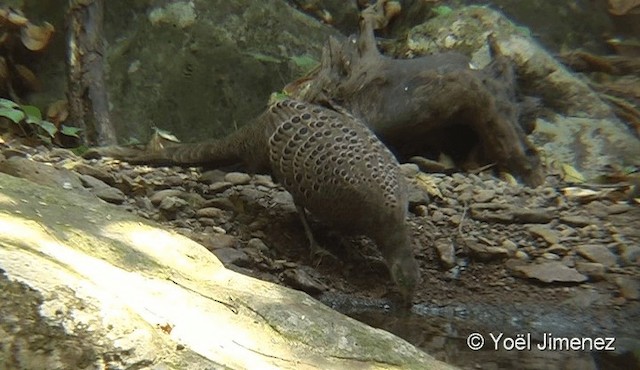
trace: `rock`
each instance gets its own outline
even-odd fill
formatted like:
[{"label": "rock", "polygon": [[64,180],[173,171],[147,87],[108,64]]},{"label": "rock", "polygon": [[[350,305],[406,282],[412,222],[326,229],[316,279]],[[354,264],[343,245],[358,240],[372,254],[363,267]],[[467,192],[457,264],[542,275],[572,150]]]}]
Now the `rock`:
[{"label": "rock", "polygon": [[225,175],[224,180],[234,185],[244,185],[249,183],[251,179],[251,176],[245,173],[235,172],[230,172]]},{"label": "rock", "polygon": [[182,195],[183,191],[175,189],[168,189],[164,190],[161,190],[156,192],[152,195],[151,195],[149,199],[150,199],[151,203],[157,206],[167,197],[179,197]]},{"label": "rock", "polygon": [[234,265],[241,267],[247,267],[251,266],[251,259],[243,252],[234,248],[219,248],[211,250],[215,255],[225,266]]},{"label": "rock", "polygon": [[435,246],[438,252],[439,257],[442,264],[447,269],[451,268],[456,265],[455,249],[453,245],[450,240],[451,239],[446,238],[442,238],[435,241]]},{"label": "rock", "polygon": [[197,210],[196,213],[196,217],[201,218],[199,217],[204,217],[214,219],[219,219],[226,218],[226,213],[222,210],[218,208],[212,207],[205,207],[207,208],[202,208]]},{"label": "rock", "polygon": [[99,198],[104,200],[110,203],[117,204],[122,204],[126,198],[123,192],[92,176],[88,175],[80,175],[80,179],[85,186],[90,187],[92,192]]},{"label": "rock", "polygon": [[560,260],[560,256],[557,256],[559,255],[552,253],[546,252],[542,254],[542,258],[543,258],[546,260]]},{"label": "rock", "polygon": [[514,222],[521,223],[541,223],[539,224],[549,223],[554,217],[550,210],[542,209],[512,209],[511,213]]},{"label": "rock", "polygon": [[111,186],[116,186],[116,181],[114,176],[108,172],[96,166],[92,166],[82,162],[78,162],[73,165],[72,170],[82,175],[86,175],[91,176],[98,179]]},{"label": "rock", "polygon": [[20,157],[15,156],[0,162],[0,172],[29,180],[37,184],[88,193],[84,188],[77,174],[64,168],[59,169],[51,165]]},{"label": "rock", "polygon": [[479,191],[473,196],[473,200],[476,202],[481,203],[485,203],[490,201],[494,198],[496,194],[494,190],[486,189],[488,190],[483,190]]},{"label": "rock", "polygon": [[628,300],[636,300],[640,299],[640,283],[635,279],[625,276],[619,276],[614,279],[616,284],[619,287],[621,296]]},{"label": "rock", "polygon": [[560,244],[553,244],[548,249],[547,247],[546,252],[555,254],[559,256],[566,256],[570,249]]},{"label": "rock", "polygon": [[289,269],[283,272],[283,281],[288,285],[296,289],[298,289],[312,295],[320,293],[328,289],[327,287],[319,281],[317,277],[310,275],[316,270],[310,269],[304,269],[301,267]]},{"label": "rock", "polygon": [[587,276],[583,275],[573,268],[569,268],[561,262],[555,261],[551,261],[538,264],[528,264],[514,267],[514,271],[521,276],[541,281],[547,283],[552,283],[556,282],[565,283],[580,283],[587,280]]},{"label": "rock", "polygon": [[[0,327],[3,348],[16,349],[11,355],[0,358],[0,367],[10,369],[43,369],[55,367],[60,369],[129,368],[151,367],[159,369],[267,368],[299,368],[301,363],[313,368],[338,368],[373,367],[390,363],[400,368],[429,368],[448,369],[452,367],[437,361],[417,348],[385,331],[369,327],[334,311],[303,293],[228,271],[210,252],[197,243],[112,205],[96,201],[95,197],[37,185],[21,179],[0,174],[1,193],[9,199],[20,199],[25,192],[35,199],[47,199],[47,206],[40,209],[40,215],[33,214],[33,204],[21,202],[0,202],[0,268]],[[66,230],[74,230],[71,238],[66,237]]]},{"label": "rock", "polygon": [[247,243],[247,247],[258,251],[262,253],[267,253],[271,250],[269,248],[261,239],[257,238],[251,238]]},{"label": "rock", "polygon": [[230,212],[236,211],[236,207],[235,206],[228,198],[224,197],[218,197],[216,198],[208,199],[202,204],[203,208],[209,207],[213,207],[221,209],[227,211],[232,211]]},{"label": "rock", "polygon": [[221,249],[232,249],[237,248],[238,244],[239,244],[237,238],[231,235],[220,233],[212,233],[210,234],[205,234],[200,237],[190,237],[193,239],[201,243],[210,251]]},{"label": "rock", "polygon": [[581,256],[585,258],[590,261],[600,263],[606,267],[612,267],[617,265],[617,256],[611,252],[608,248],[602,245],[581,245],[576,248],[576,252]]},{"label": "rock", "polygon": [[622,261],[623,265],[631,265],[640,266],[640,246],[628,245],[624,245],[621,249],[620,254]]},{"label": "rock", "polygon": [[487,246],[479,243],[473,240],[465,239],[465,244],[467,247],[471,256],[478,260],[483,261],[489,261],[506,258],[509,256],[509,251],[506,249],[501,247]]},{"label": "rock", "polygon": [[585,275],[589,277],[591,281],[602,281],[605,277],[606,270],[605,266],[600,263],[592,262],[576,262],[576,270]]},{"label": "rock", "polygon": [[118,189],[108,186],[109,187],[99,188],[94,190],[93,193],[99,198],[107,202],[114,204],[122,204],[126,198],[123,192]]},{"label": "rock", "polygon": [[177,216],[177,212],[183,209],[188,206],[188,203],[182,199],[174,196],[168,196],[163,198],[161,202],[158,207],[164,217],[168,220],[174,220]]},{"label": "rock", "polygon": [[199,181],[209,185],[213,184],[217,182],[223,182],[226,174],[225,172],[218,169],[214,169],[212,170],[204,171],[200,174]]},{"label": "rock", "polygon": [[223,192],[228,189],[232,187],[234,185],[230,182],[224,181],[220,182],[216,182],[212,183],[209,187],[209,191],[214,194]]},{"label": "rock", "polygon": [[529,232],[535,236],[541,237],[547,244],[551,245],[558,244],[560,241],[558,236],[555,231],[551,230],[550,228],[546,226],[536,225],[532,225],[527,228]]},{"label": "rock", "polygon": [[595,221],[587,217],[581,216],[566,215],[560,217],[560,222],[561,222],[568,225],[576,227],[582,227],[590,225],[595,223]]}]

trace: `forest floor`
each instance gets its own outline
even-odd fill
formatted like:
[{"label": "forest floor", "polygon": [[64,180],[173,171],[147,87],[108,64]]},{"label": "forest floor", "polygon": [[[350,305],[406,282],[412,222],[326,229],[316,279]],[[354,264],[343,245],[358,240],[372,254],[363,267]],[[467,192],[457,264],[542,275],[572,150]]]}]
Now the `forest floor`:
[{"label": "forest floor", "polygon": [[[311,222],[317,241],[335,256],[319,260],[310,254],[308,241],[290,195],[268,176],[192,168],[135,166],[113,159],[85,160],[66,150],[5,146],[0,171],[45,183],[59,184],[62,178],[76,178],[78,191],[88,192],[197,241],[215,254],[228,268],[250,276],[302,290],[350,316],[395,333],[441,359],[465,368],[585,368],[631,368],[638,365],[640,329],[640,206],[628,196],[629,186],[569,185],[550,175],[544,185],[534,189],[505,182],[487,174],[420,175],[412,166],[402,166],[412,186],[409,221],[422,277],[411,311],[402,310],[393,303],[395,292],[386,267],[372,242],[362,237],[340,235],[315,222]],[[535,344],[543,341],[545,334],[560,337],[616,337],[616,351],[495,351],[488,333],[503,333],[507,336],[532,333]],[[486,337],[485,349],[475,352],[466,347],[466,337],[476,331]],[[348,204],[326,204],[330,207],[348,207]]]}]

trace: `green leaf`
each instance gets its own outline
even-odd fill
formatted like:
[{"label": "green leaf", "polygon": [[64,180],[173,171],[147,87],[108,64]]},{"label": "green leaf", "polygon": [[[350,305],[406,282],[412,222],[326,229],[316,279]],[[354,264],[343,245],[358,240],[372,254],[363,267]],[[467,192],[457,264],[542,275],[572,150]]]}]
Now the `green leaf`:
[{"label": "green leaf", "polygon": [[42,120],[42,115],[40,109],[35,106],[29,105],[22,105],[20,107],[25,114],[26,114],[28,118],[37,122],[38,121]]},{"label": "green leaf", "polygon": [[246,52],[245,54],[249,55],[250,56],[259,61],[271,63],[280,63],[283,61],[279,59],[272,56],[257,52]]},{"label": "green leaf", "polygon": [[57,127],[52,123],[48,121],[44,120],[40,120],[38,124],[39,128],[40,127],[48,133],[50,137],[54,137],[58,131]]},{"label": "green leaf", "polygon": [[77,127],[69,126],[67,126],[63,124],[61,127],[60,133],[64,135],[79,138],[79,137],[78,133],[82,131],[82,129]]},{"label": "green leaf", "polygon": [[0,108],[21,109],[20,108],[20,106],[16,103],[10,100],[2,98],[0,98]]},{"label": "green leaf", "polygon": [[26,117],[24,112],[18,109],[8,107],[0,105],[0,116],[5,117],[9,119],[15,123],[20,123]]},{"label": "green leaf", "polygon": [[311,56],[307,54],[303,54],[305,55],[298,56],[294,56],[290,57],[294,64],[300,68],[305,70],[309,70],[313,68],[317,65],[319,64],[319,62]]},{"label": "green leaf", "polygon": [[432,8],[432,10],[436,15],[440,16],[444,16],[449,14],[454,10],[450,7],[446,6],[442,5],[443,6],[439,6]]}]

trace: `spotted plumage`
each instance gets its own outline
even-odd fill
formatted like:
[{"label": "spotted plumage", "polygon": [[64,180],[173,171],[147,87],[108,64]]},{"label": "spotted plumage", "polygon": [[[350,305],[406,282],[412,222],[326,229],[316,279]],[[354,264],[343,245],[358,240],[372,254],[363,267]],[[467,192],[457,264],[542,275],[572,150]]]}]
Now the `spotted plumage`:
[{"label": "spotted plumage", "polygon": [[361,121],[346,113],[292,100],[284,100],[271,105],[263,117],[266,121],[265,134],[267,138],[269,163],[274,176],[293,196],[296,203],[324,222],[344,231],[370,236],[377,244],[390,269],[392,277],[405,296],[411,296],[419,279],[418,267],[412,253],[411,243],[405,221],[407,214],[407,194],[405,181],[399,171],[399,164],[393,155]]}]

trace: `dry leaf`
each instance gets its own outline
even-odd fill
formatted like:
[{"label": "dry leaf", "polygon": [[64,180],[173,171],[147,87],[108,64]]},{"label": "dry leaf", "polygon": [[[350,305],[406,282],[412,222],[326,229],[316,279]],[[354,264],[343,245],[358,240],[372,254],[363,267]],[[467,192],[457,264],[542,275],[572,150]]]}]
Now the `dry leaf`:
[{"label": "dry leaf", "polygon": [[39,91],[41,87],[40,82],[34,73],[27,67],[22,65],[16,64],[14,67],[21,81],[29,90],[34,91]]},{"label": "dry leaf", "polygon": [[68,118],[69,114],[68,108],[68,104],[66,100],[58,100],[48,106],[46,113],[47,120],[53,122],[57,127],[59,123],[64,122]]},{"label": "dry leaf", "polygon": [[611,14],[620,16],[629,13],[637,7],[640,7],[640,0],[609,0],[609,11]]},{"label": "dry leaf", "polygon": [[415,179],[418,186],[425,191],[432,197],[437,197],[443,200],[443,196],[440,191],[437,185],[430,176],[421,172],[416,175]]},{"label": "dry leaf", "polygon": [[21,40],[27,49],[34,51],[42,50],[46,46],[47,46],[54,32],[54,27],[50,23],[46,22],[42,26],[38,26],[31,23],[29,23],[21,29]]},{"label": "dry leaf", "polygon": [[28,19],[23,15],[21,11],[9,8],[9,9],[4,8],[0,14],[0,16],[10,23],[16,26],[21,27],[28,23]]}]

